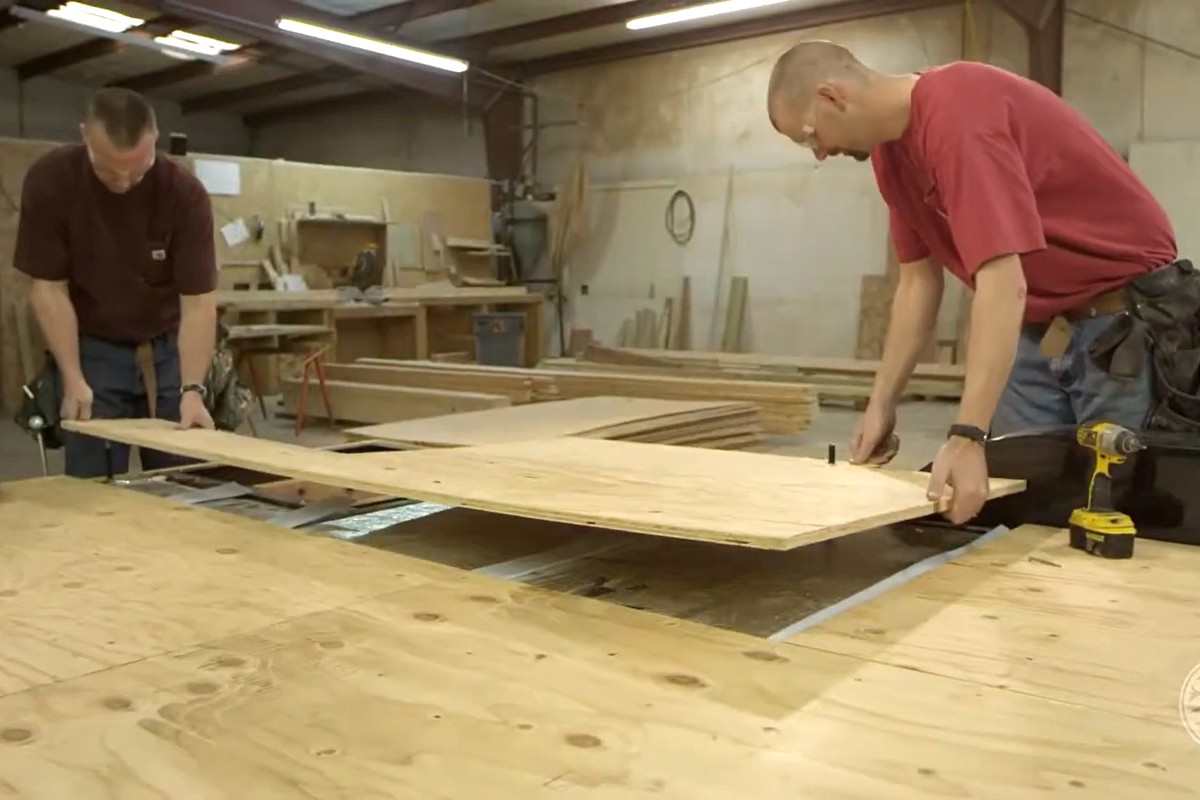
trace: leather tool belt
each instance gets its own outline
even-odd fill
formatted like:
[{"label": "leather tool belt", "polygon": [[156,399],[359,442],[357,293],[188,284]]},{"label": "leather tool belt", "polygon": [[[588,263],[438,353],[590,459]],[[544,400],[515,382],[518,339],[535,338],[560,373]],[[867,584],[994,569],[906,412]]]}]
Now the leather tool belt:
[{"label": "leather tool belt", "polygon": [[1113,323],[1095,339],[1089,349],[1089,358],[1116,379],[1131,380],[1147,368],[1154,369],[1155,402],[1146,424],[1149,429],[1200,432],[1200,274],[1189,260],[1179,259],[1135,278],[1119,290],[1108,293],[1118,296],[1111,300],[1102,295],[1089,304],[1102,308],[1115,309]]}]

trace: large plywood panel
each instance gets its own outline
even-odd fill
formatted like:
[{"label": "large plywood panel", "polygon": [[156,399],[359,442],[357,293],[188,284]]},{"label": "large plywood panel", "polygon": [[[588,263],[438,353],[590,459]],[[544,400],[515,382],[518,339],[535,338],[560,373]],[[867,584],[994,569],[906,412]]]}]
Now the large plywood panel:
[{"label": "large plywood panel", "polygon": [[[211,638],[230,636],[376,595],[420,579],[356,548],[332,548],[318,540],[268,526],[247,530],[235,517],[114,489],[94,483],[61,478],[0,485],[0,686],[0,696],[190,646]],[[0,796],[5,796],[3,770],[0,766]]]},{"label": "large plywood panel", "polygon": [[1194,577],[1200,565],[1200,549],[1171,543],[1139,540],[1133,560],[1115,562],[1094,558],[1069,547],[1065,530],[1024,526],[908,583],[790,638],[790,642],[953,678],[990,685],[1062,703],[1087,705],[1181,729],[1181,691],[1191,670],[1199,666],[1196,642],[1200,640],[1200,587]]},{"label": "large plywood panel", "polygon": [[[1189,797],[1200,778],[1194,744],[1179,726],[1110,709],[1120,698],[1082,693],[1066,703],[1037,694],[791,643],[779,644],[586,598],[528,587],[344,542],[279,531],[264,523],[194,510],[187,525],[170,516],[171,503],[113,487],[54,479],[3,487],[16,522],[32,505],[46,510],[82,493],[94,508],[141,521],[145,534],[110,529],[103,554],[181,577],[190,563],[166,546],[177,535],[245,545],[251,552],[226,555],[246,572],[213,586],[232,606],[249,588],[271,589],[283,570],[265,557],[268,551],[317,580],[351,585],[375,568],[366,599],[328,599],[330,607],[191,643],[172,650],[0,697],[0,795],[24,800],[174,797],[237,798],[514,798],[567,797],[712,799],[723,798],[1033,798],[1079,794],[1092,798]],[[113,583],[103,606],[86,593],[46,586],[41,596],[69,612],[67,622],[45,620],[33,639],[48,646],[123,605],[131,629],[158,614],[141,582]],[[54,576],[86,567],[88,542],[66,555],[28,535],[17,549],[25,566]],[[1138,677],[1141,694],[1174,690],[1157,670]],[[1127,570],[1131,562],[1105,562],[1077,553],[1084,570]],[[213,609],[197,601],[185,616],[201,634]],[[1145,607],[1152,630],[1170,621],[1170,609]],[[1119,650],[1135,641],[1116,628],[1106,647]],[[80,537],[89,523],[66,515],[59,520]],[[409,577],[380,592],[387,572]],[[989,621],[964,620],[968,633],[985,629]]]},{"label": "large plywood panel", "polygon": [[[874,469],[801,458],[592,439],[564,438],[474,447],[353,456],[207,430],[182,430],[162,420],[96,420],[67,426],[91,435],[344,487],[535,518],[587,524],[627,531],[772,549],[788,549],[893,522],[927,515],[945,507],[945,502],[926,499],[927,475]],[[1022,491],[1024,481],[993,479],[992,497]]]}]

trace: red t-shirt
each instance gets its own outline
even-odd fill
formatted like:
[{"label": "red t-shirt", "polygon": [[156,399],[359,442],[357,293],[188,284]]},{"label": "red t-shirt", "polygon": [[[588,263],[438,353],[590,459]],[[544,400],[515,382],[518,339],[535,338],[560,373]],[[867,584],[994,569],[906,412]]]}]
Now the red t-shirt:
[{"label": "red t-shirt", "polygon": [[901,138],[876,147],[870,154],[879,189],[889,208],[891,238],[901,264],[929,257],[972,287],[976,270],[991,259],[1012,253],[1021,254],[1028,290],[1026,320],[1043,321],[1177,257],[1175,237],[1165,211],[1123,160],[1077,111],[1042,85],[992,66],[962,61],[923,71],[913,89],[910,122]]}]

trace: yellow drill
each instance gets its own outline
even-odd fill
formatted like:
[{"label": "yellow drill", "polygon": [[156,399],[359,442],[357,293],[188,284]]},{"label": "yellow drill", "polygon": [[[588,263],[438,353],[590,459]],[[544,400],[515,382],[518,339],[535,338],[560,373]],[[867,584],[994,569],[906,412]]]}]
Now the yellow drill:
[{"label": "yellow drill", "polygon": [[1077,430],[1077,443],[1094,452],[1095,461],[1089,486],[1087,506],[1073,511],[1069,521],[1070,546],[1093,554],[1108,558],[1130,558],[1133,554],[1136,530],[1131,518],[1126,514],[1116,511],[1113,504],[1110,465],[1123,463],[1129,455],[1145,449],[1145,445],[1132,431],[1111,423],[1099,422],[1082,426]]}]

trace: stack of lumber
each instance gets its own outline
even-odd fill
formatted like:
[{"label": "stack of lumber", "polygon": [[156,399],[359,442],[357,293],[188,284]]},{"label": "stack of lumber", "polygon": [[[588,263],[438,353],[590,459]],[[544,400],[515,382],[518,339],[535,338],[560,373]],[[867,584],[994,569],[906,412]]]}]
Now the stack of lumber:
[{"label": "stack of lumber", "polygon": [[[864,400],[869,396],[874,378],[881,365],[879,361],[869,360],[731,353],[708,351],[684,351],[638,348],[605,348],[593,344],[585,348],[577,358],[545,358],[541,364],[547,368],[599,374],[617,373],[747,381],[798,382],[811,385],[822,401],[837,400]],[[965,378],[965,367],[960,365],[918,364],[905,391],[906,396],[949,399],[961,397]]]},{"label": "stack of lumber", "polygon": [[763,433],[754,404],[686,401],[599,396],[472,412],[426,419],[408,420],[351,429],[346,434],[357,439],[381,441],[414,447],[448,447],[482,445],[566,436],[731,449],[756,443]]},{"label": "stack of lumber", "polygon": [[[817,396],[810,386],[798,383],[772,384],[760,381],[716,380],[627,373],[590,374],[569,370],[482,366],[468,364],[364,358],[352,365],[328,365],[327,374],[338,383],[338,391],[352,392],[351,385],[340,378],[352,376],[378,393],[386,386],[414,391],[446,391],[507,398],[511,403],[539,402],[548,400],[608,396],[694,401],[751,403],[756,407],[763,430],[771,433],[794,434],[806,430],[817,410]],[[295,413],[298,393],[298,381],[285,382],[284,413]],[[309,399],[306,413],[319,417],[323,412],[319,401]],[[346,419],[334,399],[335,416]],[[391,421],[387,419],[362,419],[366,422]],[[397,420],[411,417],[397,415],[390,418]]]}]

